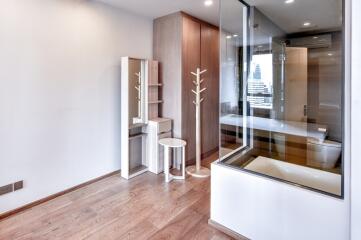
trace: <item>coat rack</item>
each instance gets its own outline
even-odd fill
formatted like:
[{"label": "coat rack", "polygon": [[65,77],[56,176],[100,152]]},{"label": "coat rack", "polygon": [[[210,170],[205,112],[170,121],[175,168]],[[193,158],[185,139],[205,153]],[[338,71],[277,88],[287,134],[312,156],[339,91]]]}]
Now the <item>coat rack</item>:
[{"label": "coat rack", "polygon": [[141,76],[141,72],[136,72],[138,73],[134,73],[137,78],[137,82],[135,86],[135,88],[137,91],[138,112],[138,116],[137,118],[133,118],[133,124],[137,123],[141,123],[142,121],[141,117],[142,115],[142,110],[141,103],[142,93]]},{"label": "coat rack", "polygon": [[197,73],[191,72],[192,75],[196,76],[196,81],[192,81],[196,87],[196,91],[192,89],[192,91],[195,95],[196,99],[192,102],[195,104],[196,110],[196,165],[190,166],[186,168],[187,173],[192,176],[202,178],[209,177],[210,175],[210,170],[207,168],[201,166],[201,104],[205,98],[201,98],[201,93],[205,91],[207,89],[205,88],[201,89],[201,85],[204,80],[205,79],[201,79],[201,75],[207,71],[208,70],[205,70],[201,71],[200,68],[197,68]]},{"label": "coat rack", "polygon": [[138,104],[138,114],[140,114],[141,108],[141,73],[139,72],[134,74],[136,75],[138,79],[137,78],[137,83],[135,87],[135,90],[136,88],[138,94],[137,98]]}]

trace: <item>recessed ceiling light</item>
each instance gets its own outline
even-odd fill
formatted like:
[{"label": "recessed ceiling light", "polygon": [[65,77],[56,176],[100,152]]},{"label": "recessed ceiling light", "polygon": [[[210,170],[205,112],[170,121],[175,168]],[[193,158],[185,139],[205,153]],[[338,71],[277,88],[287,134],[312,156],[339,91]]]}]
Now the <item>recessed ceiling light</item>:
[{"label": "recessed ceiling light", "polygon": [[328,56],[333,56],[333,54],[332,53],[328,53]]},{"label": "recessed ceiling light", "polygon": [[236,34],[234,34],[233,37],[238,37],[238,35]]},{"label": "recessed ceiling light", "polygon": [[208,7],[209,6],[213,5],[213,0],[206,0],[205,2],[204,0],[204,5]]},{"label": "recessed ceiling light", "polygon": [[303,27],[304,26],[306,27],[311,26],[311,22],[307,21],[303,23]]},{"label": "recessed ceiling light", "polygon": [[294,0],[285,0],[285,4],[290,4],[294,2]]},{"label": "recessed ceiling light", "polygon": [[318,36],[314,36],[313,39],[318,39]]},{"label": "recessed ceiling light", "polygon": [[227,39],[231,39],[233,37],[231,35],[227,35],[226,37]]}]

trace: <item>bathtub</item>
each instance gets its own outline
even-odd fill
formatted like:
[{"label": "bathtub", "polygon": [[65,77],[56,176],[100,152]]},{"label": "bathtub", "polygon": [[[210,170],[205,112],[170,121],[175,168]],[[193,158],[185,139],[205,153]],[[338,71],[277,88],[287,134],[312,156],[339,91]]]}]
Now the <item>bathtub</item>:
[{"label": "bathtub", "polygon": [[312,188],[330,193],[337,195],[341,195],[341,175],[298,165],[277,160],[260,156],[255,159],[245,166],[245,169],[279,179],[287,181]]}]

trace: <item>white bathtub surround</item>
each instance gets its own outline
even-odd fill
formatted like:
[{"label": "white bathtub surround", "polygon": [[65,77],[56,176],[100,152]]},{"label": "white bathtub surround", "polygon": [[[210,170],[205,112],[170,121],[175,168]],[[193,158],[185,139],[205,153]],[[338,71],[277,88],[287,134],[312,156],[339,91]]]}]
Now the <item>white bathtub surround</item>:
[{"label": "white bathtub surround", "polygon": [[341,240],[348,239],[349,229],[348,220],[349,218],[347,200],[344,200],[332,197],[275,180],[259,176],[216,163],[212,163],[211,194],[211,221],[215,222],[252,240],[318,240],[322,239],[333,240]]},{"label": "white bathtub surround", "polygon": [[245,169],[259,173],[279,179],[291,182],[292,183],[298,184],[337,195],[340,196],[341,194],[341,175],[307,167],[302,166],[273,159],[259,156],[244,167]]},{"label": "white bathtub surround", "polygon": [[0,144],[0,186],[24,179],[24,189],[0,197],[0,214],[106,174],[120,169],[120,56],[129,55],[141,58],[150,58],[152,54],[152,21],[94,1],[52,0],[2,0],[0,10]]}]

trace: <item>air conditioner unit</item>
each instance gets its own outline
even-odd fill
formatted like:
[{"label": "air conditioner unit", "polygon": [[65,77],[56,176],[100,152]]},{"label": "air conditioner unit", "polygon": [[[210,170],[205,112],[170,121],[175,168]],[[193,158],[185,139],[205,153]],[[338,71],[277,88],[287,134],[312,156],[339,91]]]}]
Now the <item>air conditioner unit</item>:
[{"label": "air conditioner unit", "polygon": [[320,35],[317,35],[299,38],[297,38],[289,39],[290,45],[292,47],[297,47],[316,48],[327,48],[331,47],[332,43],[332,38],[331,34],[324,34]]}]

